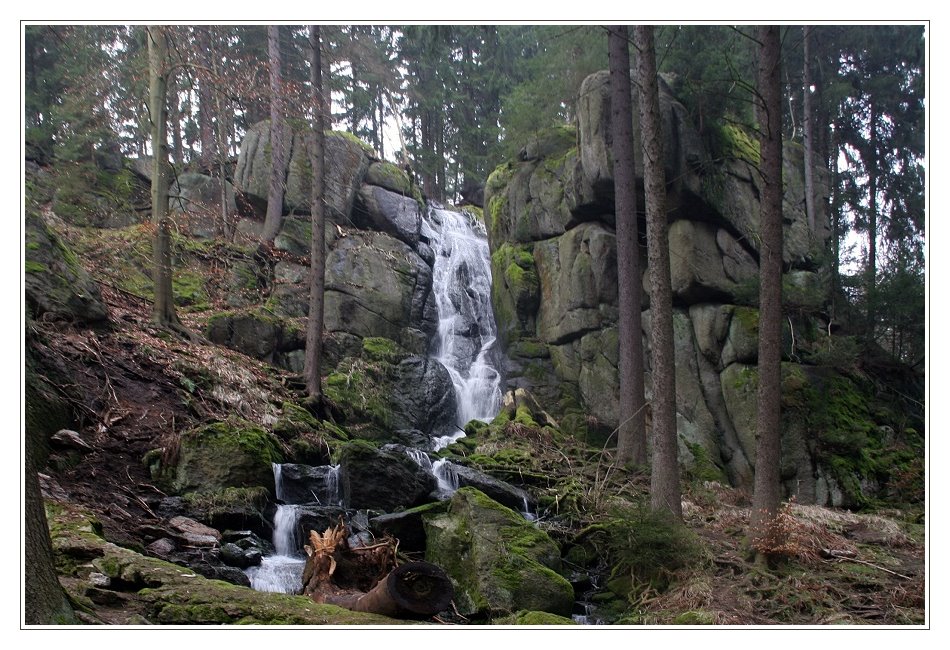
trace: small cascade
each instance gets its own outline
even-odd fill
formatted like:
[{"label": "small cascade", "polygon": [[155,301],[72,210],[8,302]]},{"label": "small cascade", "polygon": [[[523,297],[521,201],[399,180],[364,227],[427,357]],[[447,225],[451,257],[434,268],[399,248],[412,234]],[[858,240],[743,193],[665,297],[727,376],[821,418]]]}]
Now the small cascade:
[{"label": "small cascade", "polygon": [[448,498],[458,490],[459,484],[458,477],[454,469],[455,465],[446,459],[440,459],[433,462],[426,452],[414,448],[406,447],[403,451],[423,469],[429,472],[436,479],[438,492],[441,498]]},{"label": "small cascade", "polygon": [[340,465],[330,465],[326,474],[325,491],[323,495],[323,499],[317,499],[321,505],[344,506],[344,500],[340,484]]},{"label": "small cascade", "polygon": [[523,496],[523,504],[521,512],[522,516],[527,520],[532,522],[537,520],[537,515],[531,511],[527,496]]},{"label": "small cascade", "polygon": [[[276,555],[263,557],[261,565],[244,570],[250,580],[252,588],[259,591],[286,593],[296,593],[302,586],[302,576],[305,563],[305,559],[300,551],[301,546],[298,537],[298,509],[296,505],[278,504],[273,520],[273,530],[272,541],[276,550]],[[278,500],[284,497],[284,490],[281,465],[274,463],[275,490]]]},{"label": "small cascade", "polygon": [[459,481],[457,473],[455,471],[455,465],[445,458],[432,463],[432,474],[435,476],[440,494],[449,496],[455,493],[459,487]]},{"label": "small cascade", "polygon": [[493,360],[497,331],[491,303],[491,279],[490,253],[484,224],[472,214],[460,213],[431,206],[423,223],[423,234],[428,237],[436,254],[433,270],[433,291],[439,315],[439,323],[434,355],[447,369],[452,379],[456,394],[458,407],[457,425],[461,428],[471,420],[491,421],[501,406],[501,376]]}]

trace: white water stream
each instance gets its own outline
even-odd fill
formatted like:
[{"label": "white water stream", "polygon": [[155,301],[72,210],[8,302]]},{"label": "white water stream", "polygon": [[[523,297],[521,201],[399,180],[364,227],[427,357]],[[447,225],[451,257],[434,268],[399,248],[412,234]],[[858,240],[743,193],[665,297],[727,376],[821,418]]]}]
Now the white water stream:
[{"label": "white water stream", "polygon": [[[430,207],[423,223],[422,233],[428,237],[436,254],[433,269],[433,294],[438,309],[439,323],[434,355],[448,370],[455,388],[458,407],[457,424],[461,430],[470,420],[491,421],[501,406],[501,377],[493,360],[497,331],[491,301],[491,278],[490,255],[485,226],[475,215]],[[443,443],[448,445],[458,434]],[[444,441],[436,440],[436,447]]]}]

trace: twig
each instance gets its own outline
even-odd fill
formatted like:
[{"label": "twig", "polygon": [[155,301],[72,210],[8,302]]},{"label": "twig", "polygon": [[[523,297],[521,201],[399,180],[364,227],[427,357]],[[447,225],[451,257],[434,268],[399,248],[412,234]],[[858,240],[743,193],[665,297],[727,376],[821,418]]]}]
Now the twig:
[{"label": "twig", "polygon": [[847,561],[869,566],[906,580],[912,580],[912,578],[910,577],[869,562],[855,558],[845,557],[837,557],[837,556],[828,562],[843,562]]}]

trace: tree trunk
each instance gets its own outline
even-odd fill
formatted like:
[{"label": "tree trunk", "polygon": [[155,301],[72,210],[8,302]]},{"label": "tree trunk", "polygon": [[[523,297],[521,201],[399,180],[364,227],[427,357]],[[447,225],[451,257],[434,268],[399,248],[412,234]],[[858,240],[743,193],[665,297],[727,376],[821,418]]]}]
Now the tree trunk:
[{"label": "tree trunk", "polygon": [[753,501],[750,524],[752,545],[761,552],[769,539],[773,521],[778,511],[780,500],[781,381],[782,273],[783,234],[782,227],[782,170],[780,50],[779,26],[759,27],[757,39],[761,44],[759,55],[756,104],[760,135],[760,170],[763,186],[761,197],[760,311],[759,318],[758,380],[756,432],[757,437]]},{"label": "tree trunk", "polygon": [[[225,240],[232,241],[234,236],[235,226],[228,209],[227,180],[228,142],[226,129],[225,110],[222,100],[224,93],[221,89],[212,87],[207,90],[208,97],[213,97],[214,112],[216,116],[213,121],[214,127],[213,149],[216,154],[215,158],[217,163],[219,180],[220,216],[218,231]],[[207,42],[208,50],[207,59],[210,64],[211,73],[216,81],[220,79],[218,68],[218,57],[212,48],[212,39],[209,31]],[[210,123],[210,103],[208,109]],[[210,157],[207,164],[211,164]]]},{"label": "tree trunk", "polygon": [[654,511],[667,512],[677,520],[682,520],[682,513],[677,452],[675,367],[672,312],[672,297],[664,167],[664,158],[654,44],[653,27],[640,25],[634,28],[634,43],[640,53],[637,59],[637,79],[640,89],[640,123],[644,165],[644,189],[646,210],[650,284],[651,328],[653,463],[651,477],[651,506]]},{"label": "tree trunk", "polygon": [[815,199],[814,166],[814,125],[812,99],[811,50],[810,46],[811,36],[811,27],[806,25],[803,29],[803,48],[804,52],[803,79],[804,92],[803,99],[803,134],[805,195],[807,219],[810,232],[814,235],[817,225],[817,217]]},{"label": "tree trunk", "polygon": [[[41,419],[27,416],[24,443],[25,458],[24,473],[24,600],[23,615],[25,625],[78,624],[64,590],[58,581],[43,499],[37,473],[46,463],[47,437],[53,433],[30,425],[33,421]],[[45,384],[28,367],[25,386],[27,411],[33,408],[48,408],[49,403],[37,388],[34,380],[41,385]]]},{"label": "tree trunk", "polygon": [[182,169],[184,165],[184,149],[181,130],[182,118],[183,114],[180,107],[178,84],[177,78],[173,76],[170,81],[172,86],[171,92],[168,98],[171,119],[173,146],[173,154],[176,171]]},{"label": "tree trunk", "polygon": [[636,467],[645,467],[647,463],[647,449],[644,388],[644,354],[642,342],[642,279],[640,273],[632,108],[628,28],[622,25],[608,27],[608,40],[611,93],[611,116],[617,248],[619,316],[619,374],[620,390],[617,460],[620,465],[631,463]]},{"label": "tree trunk", "polygon": [[[220,117],[220,112],[217,99],[212,99],[214,91],[208,74],[200,75],[198,93],[199,109],[198,113],[199,131],[199,139],[201,152],[200,159],[200,167],[204,170],[210,170],[214,162],[215,146],[215,139],[213,114],[217,113]],[[216,65],[212,57],[211,37],[210,28],[206,26],[196,27],[196,33],[200,60],[202,65],[210,71],[215,71]]]},{"label": "tree trunk", "polygon": [[870,104],[869,139],[869,158],[865,166],[868,176],[868,184],[869,200],[867,233],[868,241],[868,251],[866,263],[867,341],[869,344],[875,340],[876,308],[876,263],[877,241],[877,194],[878,172],[877,131],[876,127],[877,117],[876,108],[872,100]]},{"label": "tree trunk", "polygon": [[268,52],[270,77],[271,125],[270,141],[271,153],[271,171],[266,214],[261,237],[261,244],[271,244],[281,229],[283,218],[283,203],[286,175],[286,154],[285,150],[281,78],[281,61],[279,27],[271,24],[268,28]]},{"label": "tree trunk", "polygon": [[153,267],[154,300],[152,318],[159,325],[177,328],[183,328],[175,311],[172,282],[170,224],[168,213],[169,188],[168,181],[167,138],[166,134],[167,114],[166,96],[167,92],[167,43],[164,26],[148,27],[149,89],[149,107],[152,123],[151,135],[153,154],[153,165],[151,190],[152,220],[155,230],[153,245],[154,262]]},{"label": "tree trunk", "polygon": [[319,26],[310,26],[311,65],[311,82],[313,106],[315,120],[311,153],[312,180],[311,209],[312,232],[311,241],[311,262],[309,311],[306,342],[305,367],[306,386],[309,397],[319,405],[322,395],[321,381],[325,270],[324,192],[325,174],[324,133],[327,110],[323,94],[323,84],[320,30]]}]

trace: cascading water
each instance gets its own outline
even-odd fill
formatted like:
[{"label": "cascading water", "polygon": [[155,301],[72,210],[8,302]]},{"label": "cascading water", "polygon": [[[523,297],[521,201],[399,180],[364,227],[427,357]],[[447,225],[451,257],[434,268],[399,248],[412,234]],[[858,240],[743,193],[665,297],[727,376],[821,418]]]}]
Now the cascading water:
[{"label": "cascading water", "polygon": [[[501,406],[501,378],[493,359],[497,330],[491,304],[491,281],[490,254],[484,224],[474,215],[430,206],[423,227],[423,234],[428,237],[436,254],[433,270],[433,293],[439,313],[439,323],[434,357],[445,366],[451,376],[457,397],[458,411],[457,423],[460,429],[471,420],[491,421]],[[435,444],[448,443],[461,435],[457,434]]]},{"label": "cascading water", "polygon": [[[302,575],[306,560],[299,551],[300,546],[297,537],[297,505],[278,504],[274,515],[272,540],[277,554],[264,557],[260,565],[246,569],[252,588],[259,591],[286,593],[296,593],[302,586]],[[282,466],[274,463],[275,490],[278,500],[283,499]]]}]

